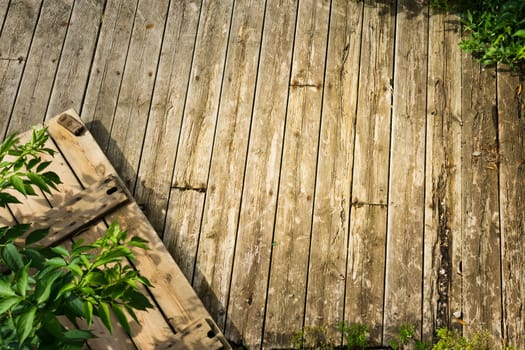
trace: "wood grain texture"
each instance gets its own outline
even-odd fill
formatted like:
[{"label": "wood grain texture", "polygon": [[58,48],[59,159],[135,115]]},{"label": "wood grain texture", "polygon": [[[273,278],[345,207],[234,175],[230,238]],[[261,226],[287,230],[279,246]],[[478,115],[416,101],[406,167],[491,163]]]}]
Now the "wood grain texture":
[{"label": "wood grain texture", "polygon": [[160,49],[162,42],[169,0],[157,0],[154,6],[146,1],[139,1],[135,17],[126,64],[124,69],[121,87],[111,130],[111,136],[106,153],[108,157],[128,188],[134,189],[141,152],[143,146],[145,133],[159,58]]},{"label": "wood grain texture", "polygon": [[525,141],[524,122],[525,106],[517,100],[523,97],[523,85],[525,81],[510,73],[499,69],[497,79],[498,103],[500,174],[500,200],[502,264],[503,335],[507,343],[519,348],[525,348],[525,317],[524,313],[525,301],[525,281],[522,274],[525,269],[525,243],[523,239],[525,228],[525,186],[523,186],[523,180],[525,173]]},{"label": "wood grain texture", "polygon": [[295,0],[283,1],[267,0],[265,19],[253,114],[253,118],[249,144],[243,195],[241,201],[241,207],[228,310],[226,332],[228,338],[237,343],[242,343],[251,348],[260,347],[265,313],[266,292],[278,187],[287,99],[292,53],[297,4]]},{"label": "wood grain texture", "polygon": [[3,28],[4,22],[5,24],[5,19],[7,14],[9,5],[10,5],[10,1],[8,0],[1,2],[0,5],[0,35],[1,35]]},{"label": "wood grain texture", "polygon": [[211,162],[199,245],[193,286],[220,327],[224,327],[229,293],[240,206],[251,121],[264,12],[264,2],[259,0],[248,2],[235,2],[221,97],[217,121],[217,127]]},{"label": "wood grain texture", "polygon": [[427,112],[426,185],[424,249],[423,314],[423,338],[428,341],[432,340],[435,331],[440,328],[458,326],[452,314],[461,312],[461,277],[458,273],[460,267],[462,238],[462,174],[461,143],[462,139],[461,90],[461,51],[457,44],[461,37],[459,19],[454,16],[439,13],[432,16],[429,21],[429,51],[427,97]]},{"label": "wood grain texture", "polygon": [[127,57],[138,0],[108,0],[102,19],[95,53],[83,103],[81,113],[83,119],[88,125],[98,143],[104,150],[107,148],[122,81],[122,75]]},{"label": "wood grain texture", "polygon": [[[8,125],[20,82],[26,64],[29,49],[38,17],[41,0],[28,0],[22,1],[12,2],[6,15],[0,36],[0,137],[3,139],[6,135]],[[1,3],[7,5],[7,1]]]},{"label": "wood grain texture", "polygon": [[421,83],[426,81],[427,59],[427,37],[428,19],[425,14],[428,8],[414,0],[398,1],[398,8],[395,53],[394,92],[392,120],[387,241],[386,260],[384,319],[383,339],[388,343],[397,332],[397,326],[406,323],[413,324],[419,332],[422,320],[421,310],[422,296],[423,253],[423,236],[425,168],[426,85]]},{"label": "wood grain texture", "polygon": [[171,182],[185,101],[198,24],[201,5],[201,0],[188,0],[186,1],[171,1],[159,62],[159,66],[148,121],[144,143],[135,191],[136,200],[145,206],[145,212],[153,226],[159,234],[163,233],[166,218]]},{"label": "wood grain texture", "polygon": [[342,320],[345,301],[345,284],[349,212],[351,199],[350,194],[352,175],[356,110],[359,76],[352,73],[359,70],[362,17],[354,15],[363,11],[363,4],[345,1],[332,1],[326,68],[317,171],[317,184],[315,192],[313,222],[308,275],[305,317],[305,326],[329,326],[327,336],[336,340],[339,336],[336,327],[337,323]]},{"label": "wood grain texture", "polygon": [[73,7],[61,56],[46,115],[47,119],[61,112],[70,108],[77,110],[81,108],[97,41],[104,8],[106,4],[106,0],[86,0],[77,2],[76,1]]},{"label": "wood grain texture", "polygon": [[363,14],[363,28],[359,80],[353,175],[350,224],[350,235],[348,249],[348,263],[346,281],[346,302],[344,319],[349,322],[362,322],[370,325],[370,334],[372,342],[379,343],[382,336],[384,283],[379,281],[384,280],[387,211],[388,181],[392,95],[392,91],[395,15],[395,6],[391,4],[381,4],[377,1],[374,6],[365,6]]},{"label": "wood grain texture", "polygon": [[173,150],[177,152],[171,187],[167,217],[163,237],[164,242],[173,256],[177,257],[177,261],[190,281],[193,280],[197,247],[199,241],[204,203],[207,186],[209,167],[215,132],[215,128],[223,77],[233,1],[209,1],[202,4],[193,60],[181,127],[178,148]]},{"label": "wood grain texture", "polygon": [[299,3],[298,15],[300,19],[297,23],[288,104],[281,173],[272,254],[265,324],[263,340],[266,347],[291,347],[291,334],[303,326],[305,298],[311,235],[319,134],[327,43],[327,32],[331,1],[305,1]]},{"label": "wood grain texture", "polygon": [[69,24],[73,0],[44,0],[42,6],[29,53],[12,113],[12,118],[8,128],[8,133],[18,130],[24,130],[30,125],[40,124],[44,120],[62,49],[66,32]]}]

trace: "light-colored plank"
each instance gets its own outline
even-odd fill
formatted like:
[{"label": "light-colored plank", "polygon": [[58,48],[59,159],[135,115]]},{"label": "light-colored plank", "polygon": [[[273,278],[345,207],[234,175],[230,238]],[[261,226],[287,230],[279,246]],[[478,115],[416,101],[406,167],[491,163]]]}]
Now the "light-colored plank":
[{"label": "light-colored plank", "polygon": [[210,168],[210,172],[199,245],[193,286],[220,327],[224,327],[231,275],[242,191],[253,100],[254,96],[264,10],[264,2],[257,0],[246,2],[236,2],[233,14],[219,113],[217,119],[217,128]]},{"label": "light-colored plank", "polygon": [[244,343],[250,348],[258,348],[261,344],[270,256],[280,167],[288,88],[291,65],[294,30],[296,19],[297,1],[281,1],[269,0],[266,5],[266,12],[254,107],[244,186],[245,190],[242,199],[228,310],[226,332],[228,338],[236,343]]},{"label": "light-colored plank", "polygon": [[109,0],[104,12],[96,49],[85,97],[81,111],[83,120],[88,124],[93,135],[102,148],[106,149],[108,144],[112,125],[120,90],[124,68],[128,51],[138,0]]},{"label": "light-colored plank", "polygon": [[296,28],[294,52],[290,85],[280,183],[272,253],[266,317],[263,340],[266,347],[291,347],[291,336],[303,326],[307,276],[311,235],[319,134],[324,78],[328,25],[331,1],[305,1],[299,3],[298,15],[299,19]]},{"label": "light-colored plank", "polygon": [[8,8],[10,4],[10,0],[6,0],[1,3],[0,4],[0,36],[2,33],[3,28],[5,21],[5,20],[8,10]]},{"label": "light-colored plank", "polygon": [[501,324],[502,320],[501,307],[500,227],[498,188],[498,153],[496,95],[496,73],[494,68],[483,68],[469,55],[463,53],[462,73],[462,103],[463,137],[462,158],[464,162],[462,184],[464,198],[462,271],[463,311],[463,319],[470,326],[464,328],[466,334],[471,334],[479,328],[486,329],[498,338],[502,336]]},{"label": "light-colored plank", "polygon": [[69,23],[73,0],[44,0],[34,35],[17,96],[12,113],[12,118],[8,128],[8,133],[18,130],[25,130],[28,126],[42,123],[45,116],[64,40]]},{"label": "light-colored plank", "polygon": [[168,0],[158,0],[153,7],[149,1],[140,1],[138,5],[121,87],[111,131],[111,136],[106,153],[108,157],[129,189],[134,189],[142,146],[144,142],[145,131],[154,85],[168,8]]},{"label": "light-colored plank", "polygon": [[86,87],[90,69],[93,58],[103,12],[105,6],[106,0],[86,0],[75,2],[72,12],[61,56],[46,115],[48,119],[54,115],[70,108],[80,110]]},{"label": "light-colored plank", "polygon": [[305,326],[328,326],[328,337],[339,340],[340,335],[335,327],[344,317],[346,266],[348,240],[348,221],[350,209],[356,111],[359,76],[353,73],[359,70],[362,16],[363,3],[342,0],[332,2],[329,33],[323,106],[317,172],[318,183],[315,191],[314,212],[309,265],[305,317]]},{"label": "light-colored plank", "polygon": [[6,208],[0,208],[0,227],[9,226],[10,226],[16,223],[12,215],[8,209]]},{"label": "light-colored plank", "polygon": [[[189,280],[193,279],[205,194],[208,179],[209,167],[219,103],[231,17],[232,0],[203,2],[193,59],[181,128],[178,148],[170,150],[177,153],[172,182],[166,223],[163,239],[169,251],[173,254]],[[184,251],[178,251],[176,247],[181,247]]]},{"label": "light-colored plank", "polygon": [[426,89],[428,8],[415,1],[398,1],[398,10],[397,14],[394,77],[394,91],[392,120],[387,240],[385,288],[384,323],[383,338],[388,343],[397,332],[397,327],[406,322],[414,325],[419,334],[422,320],[421,309],[422,292],[423,252],[425,163]]},{"label": "light-colored plank", "polygon": [[[210,318],[210,316],[176,264],[135,202],[134,201],[118,209],[106,219],[111,222],[116,220],[132,235],[138,235],[148,240],[151,250],[146,252],[139,250],[134,252],[137,258],[134,264],[152,283],[156,287],[151,289],[151,293],[167,319],[176,330],[180,331],[186,326],[195,320]],[[49,122],[49,131],[57,145],[76,173],[83,186],[87,186],[107,175],[116,175],[116,171],[95,142],[91,134],[86,132],[79,136],[75,136],[64,129],[54,119]],[[159,327],[160,337],[149,337],[145,339],[152,347],[160,341],[172,341],[171,333],[164,327]],[[79,119],[74,111],[68,111],[67,113]],[[150,325],[155,326],[157,322]]]},{"label": "light-colored plank", "polygon": [[445,327],[449,328],[454,326],[452,314],[461,311],[461,277],[457,274],[461,258],[462,228],[461,135],[462,131],[461,110],[461,51],[457,44],[461,38],[459,18],[438,12],[429,18],[429,60],[427,94],[427,110],[426,185],[424,252],[423,309],[423,338],[428,341],[432,340],[436,330]]},{"label": "light-colored plank", "polygon": [[371,341],[380,344],[382,336],[384,279],[388,184],[389,154],[392,99],[392,89],[395,16],[395,4],[374,2],[374,6],[364,6],[363,19],[363,31],[359,77],[359,94],[358,99],[352,189],[352,204],[350,220],[350,233],[348,249],[348,263],[346,279],[346,290],[345,321],[352,323],[361,322],[369,325]]},{"label": "light-colored plank", "polygon": [[[525,81],[508,72],[503,72],[499,70],[497,79],[499,128],[500,170],[500,201],[502,261],[503,328],[503,335],[508,344],[512,344],[516,349],[525,348],[525,281],[523,277],[523,271],[525,271],[525,242],[522,237],[525,230],[525,187],[523,181],[525,174],[525,129],[524,125],[525,109],[523,102],[524,94],[523,87]],[[518,98],[522,99],[520,105]]]},{"label": "light-colored plank", "polygon": [[186,0],[184,1],[171,1],[163,44],[160,56],[159,68],[155,85],[145,138],[148,141],[144,143],[135,191],[135,197],[139,203],[144,204],[144,212],[158,233],[163,233],[168,205],[168,200],[177,147],[184,108],[184,104],[193,54],[201,4],[201,0]]},{"label": "light-colored plank", "polygon": [[12,2],[3,25],[3,29],[0,35],[0,138],[5,137],[13,106],[22,75],[26,62],[29,49],[38,17],[39,9],[41,5],[41,0],[27,0],[23,1]]}]

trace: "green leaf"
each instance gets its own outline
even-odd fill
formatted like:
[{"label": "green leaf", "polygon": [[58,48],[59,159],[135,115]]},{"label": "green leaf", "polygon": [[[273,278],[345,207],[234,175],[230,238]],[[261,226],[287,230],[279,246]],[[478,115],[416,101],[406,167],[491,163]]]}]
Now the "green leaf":
[{"label": "green leaf", "polygon": [[70,282],[62,286],[57,295],[55,299],[55,300],[59,299],[63,295],[68,292],[73,290],[77,287],[75,283]]},{"label": "green leaf", "polygon": [[515,36],[522,38],[525,38],[525,29],[521,29],[517,31],[512,35]]},{"label": "green leaf", "polygon": [[43,321],[43,326],[50,334],[59,339],[62,338],[63,333],[65,329],[64,328],[60,323],[55,315],[51,313],[46,313],[44,317],[45,321],[44,323]]},{"label": "green leaf", "polygon": [[84,272],[83,271],[81,267],[74,263],[70,263],[67,268],[78,276],[82,276]]},{"label": "green leaf", "polygon": [[4,192],[0,192],[0,207],[6,207],[7,204],[17,204],[21,203],[17,198],[9,194]]},{"label": "green leaf", "polygon": [[55,246],[50,248],[53,252],[61,256],[69,257],[70,253],[69,252],[65,247],[61,246]]},{"label": "green leaf", "polygon": [[23,344],[25,340],[30,334],[33,328],[33,324],[35,315],[37,308],[32,306],[28,311],[22,314],[17,320],[16,326],[17,330],[17,334],[19,339],[19,344]]},{"label": "green leaf", "polygon": [[19,192],[27,196],[27,193],[25,188],[23,179],[20,177],[16,175],[12,175],[9,179],[9,183]]},{"label": "green leaf", "polygon": [[13,307],[20,303],[21,299],[17,296],[13,296],[1,300],[0,303],[0,316]]},{"label": "green leaf", "polygon": [[145,310],[148,308],[153,308],[153,306],[147,298],[141,293],[134,290],[129,290],[124,297],[125,300],[129,301],[130,306],[131,306],[136,309],[141,310]]},{"label": "green leaf", "polygon": [[[51,161],[45,161],[41,163],[40,163],[37,168],[36,171],[39,173],[46,169],[51,163]],[[29,168],[28,170],[30,170]]]},{"label": "green leaf", "polygon": [[144,250],[148,250],[150,249],[148,245],[149,242],[146,240],[136,236],[135,236],[131,238],[131,240],[127,243],[131,246],[132,246],[144,249]]},{"label": "green leaf", "polygon": [[39,229],[32,232],[28,235],[25,241],[26,246],[33,244],[41,240],[47,236],[49,232],[48,228],[44,229]]},{"label": "green leaf", "polygon": [[139,321],[132,307],[128,306],[129,305],[124,305],[125,308],[128,313],[133,319],[136,323],[139,323]]},{"label": "green leaf", "polygon": [[67,266],[67,264],[65,260],[61,257],[57,257],[47,260],[45,264],[48,266],[59,267],[63,267]]},{"label": "green leaf", "polygon": [[50,193],[49,187],[45,180],[42,176],[38,174],[33,172],[29,172],[28,174],[27,172],[27,177],[37,186],[43,191],[47,193]]},{"label": "green leaf", "polygon": [[64,339],[67,341],[84,341],[88,339],[94,338],[94,336],[92,332],[85,330],[78,329],[74,329],[68,331],[63,334]]},{"label": "green leaf", "polygon": [[113,329],[110,317],[110,310],[108,304],[103,302],[100,302],[98,309],[98,315],[102,321],[103,323],[110,332],[112,334]]},{"label": "green leaf", "polygon": [[8,229],[6,236],[5,236],[7,241],[11,242],[17,238],[25,234],[29,228],[31,226],[28,224],[16,224]]},{"label": "green leaf", "polygon": [[60,179],[56,173],[52,172],[48,172],[41,174],[41,175],[49,186],[50,186],[54,189],[57,190],[56,186],[54,185],[60,184],[62,183]]},{"label": "green leaf", "polygon": [[119,323],[120,323],[124,330],[127,334],[131,334],[131,329],[128,321],[120,305],[116,304],[112,304],[112,309]]},{"label": "green leaf", "polygon": [[85,318],[89,328],[90,327],[91,327],[93,315],[93,305],[91,302],[87,301],[85,301],[83,307],[84,318]]},{"label": "green leaf", "polygon": [[36,285],[34,295],[38,304],[41,304],[45,302],[49,299],[54,282],[62,275],[62,271],[55,271],[47,275],[43,278],[39,279]]},{"label": "green leaf", "polygon": [[16,286],[19,294],[24,297],[25,297],[27,292],[28,286],[28,274],[29,268],[31,263],[27,263],[24,267],[19,274],[16,282]]},{"label": "green leaf", "polygon": [[18,251],[14,244],[8,242],[3,248],[1,254],[4,261],[9,268],[14,271],[18,273],[24,266],[23,260],[21,255]]}]

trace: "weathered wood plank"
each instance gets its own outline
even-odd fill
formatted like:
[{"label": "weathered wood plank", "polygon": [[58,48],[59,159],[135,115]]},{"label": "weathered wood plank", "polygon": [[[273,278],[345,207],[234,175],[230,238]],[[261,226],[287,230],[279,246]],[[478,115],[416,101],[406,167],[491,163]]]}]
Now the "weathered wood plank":
[{"label": "weathered wood plank", "polygon": [[138,0],[109,0],[104,12],[94,58],[86,90],[86,94],[81,111],[83,120],[88,124],[93,135],[103,150],[107,148],[122,81],[122,76],[128,51]]},{"label": "weathered wood plank", "polygon": [[255,88],[265,2],[258,0],[247,2],[236,2],[234,7],[219,111],[217,118],[217,128],[210,167],[209,181],[207,190],[193,286],[220,327],[224,328],[230,283],[243,183]]},{"label": "weathered wood plank", "polygon": [[75,2],[72,12],[54,84],[52,90],[49,104],[46,115],[47,119],[67,109],[72,108],[76,110],[80,110],[85,91],[98,36],[104,8],[106,4],[106,0],[87,0]]},{"label": "weathered wood plank", "polygon": [[363,3],[343,1],[332,1],[325,79],[317,174],[318,181],[315,192],[314,211],[306,297],[305,326],[328,326],[328,337],[337,340],[340,335],[335,327],[344,317],[346,266],[348,240],[348,221],[350,209],[356,111],[359,76],[353,73],[359,70],[362,16],[355,14],[363,12]]},{"label": "weathered wood plank", "polygon": [[[138,235],[148,240],[152,250],[146,252],[139,250],[134,252],[137,258],[134,264],[152,283],[157,288],[152,288],[150,292],[161,309],[165,317],[176,331],[181,331],[195,320],[206,319],[211,319],[208,313],[180,270],[135,202],[133,201],[119,209],[107,217],[108,222],[116,220],[132,235]],[[86,132],[79,136],[75,136],[64,129],[54,120],[49,122],[49,131],[61,151],[68,160],[71,167],[76,171],[77,175],[84,187],[107,175],[116,175],[116,172],[90,134]],[[153,348],[165,341],[171,343],[175,340],[165,327],[157,327],[162,334],[158,337],[145,337],[144,341],[150,342],[147,348]],[[80,119],[72,110],[67,113]],[[152,326],[158,324],[154,322]]]},{"label": "weathered wood plank", "polygon": [[266,5],[266,12],[256,90],[244,185],[245,191],[242,196],[236,249],[235,253],[230,294],[226,330],[227,338],[237,343],[243,343],[252,349],[261,346],[261,341],[265,311],[266,293],[278,186],[289,79],[291,67],[292,51],[297,4],[296,0],[282,1],[269,0]]},{"label": "weathered wood plank", "polygon": [[462,92],[463,139],[462,156],[464,163],[462,178],[462,184],[464,199],[462,272],[463,280],[462,286],[463,294],[463,319],[471,327],[465,327],[466,334],[470,334],[480,328],[490,331],[494,336],[502,337],[501,325],[502,319],[501,309],[500,226],[498,188],[498,147],[496,93],[496,73],[494,68],[483,68],[468,55],[463,53],[462,73]]},{"label": "weathered wood plank", "polygon": [[127,58],[115,113],[111,130],[111,136],[106,153],[128,188],[134,189],[142,146],[144,142],[145,130],[151,102],[158,64],[160,49],[162,42],[168,7],[168,0],[155,1],[155,7],[149,1],[140,1],[137,9]]},{"label": "weathered wood plank", "polygon": [[144,205],[144,211],[157,232],[162,233],[164,228],[176,152],[184,108],[184,104],[193,54],[201,4],[201,0],[187,0],[183,1],[171,1],[160,58],[159,66],[148,122],[142,154],[135,191],[135,196],[138,202]]},{"label": "weathered wood plank", "polygon": [[395,5],[376,2],[374,6],[365,5],[363,15],[363,28],[359,77],[359,94],[358,99],[353,173],[348,260],[346,280],[346,293],[345,320],[351,323],[360,322],[370,325],[370,335],[373,342],[380,343],[382,336],[385,254],[386,236],[388,181],[392,95],[392,84],[394,56]]},{"label": "weathered wood plank", "polygon": [[10,0],[7,0],[0,3],[0,34],[1,36],[2,32],[6,17],[8,10],[8,8],[10,4]]},{"label": "weathered wood plank", "polygon": [[424,251],[423,311],[423,339],[431,341],[437,328],[454,327],[452,314],[461,311],[461,277],[457,274],[461,258],[462,230],[462,184],[461,135],[462,131],[461,110],[461,51],[457,44],[461,37],[459,19],[452,15],[436,13],[429,19],[429,60],[427,94],[427,112],[426,183]]},{"label": "weathered wood plank", "polygon": [[428,8],[415,0],[398,1],[398,13],[396,19],[396,32],[393,111],[392,120],[387,240],[383,339],[388,343],[397,332],[397,327],[404,323],[413,324],[419,335],[422,319],[421,309],[422,301],[423,246],[424,215],[425,155],[426,92]]},{"label": "weathered wood plank", "polygon": [[[166,225],[164,229],[163,239],[168,249],[175,257],[189,280],[193,279],[195,262],[199,237],[212,148],[222,83],[233,2],[229,0],[220,2],[212,1],[203,3],[201,12],[187,94],[186,98],[178,148],[171,150],[177,153],[170,194]],[[185,251],[178,251],[175,247],[183,247]]]},{"label": "weathered wood plank", "polygon": [[18,92],[12,113],[12,117],[8,129],[8,133],[18,130],[25,130],[28,125],[40,124],[44,120],[63,44],[68,25],[74,0],[44,0],[42,6],[39,19],[37,24]]},{"label": "weathered wood plank", "polygon": [[272,250],[267,309],[263,339],[265,346],[272,347],[291,347],[291,335],[303,326],[307,276],[312,225],[313,205],[315,188],[319,133],[324,85],[324,76],[327,45],[327,33],[331,1],[305,1],[299,3],[298,18],[296,29],[292,70],[289,93],[282,165],[275,226],[273,239],[275,243]]},{"label": "weathered wood plank", "polygon": [[524,125],[525,109],[523,102],[524,90],[523,92],[524,79],[499,69],[497,78],[499,134],[500,200],[502,263],[502,280],[503,320],[503,335],[507,343],[519,348],[525,348],[525,282],[523,278],[523,272],[525,268],[525,244],[523,237],[525,230],[525,186],[523,186],[523,180],[525,173],[525,129]]},{"label": "weathered wood plank", "polygon": [[[36,25],[41,4],[41,0],[28,0],[22,1],[12,2],[7,13],[0,36],[0,138],[5,138],[8,125],[22,75],[27,59],[27,57],[33,34],[34,29]],[[1,4],[6,4],[9,2],[4,2]]]}]

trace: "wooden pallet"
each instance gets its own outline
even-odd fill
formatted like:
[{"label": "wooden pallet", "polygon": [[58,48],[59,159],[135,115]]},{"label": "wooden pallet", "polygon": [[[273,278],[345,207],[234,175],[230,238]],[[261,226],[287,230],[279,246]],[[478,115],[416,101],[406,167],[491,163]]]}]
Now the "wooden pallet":
[{"label": "wooden pallet", "polygon": [[[51,231],[46,243],[50,245],[81,238],[87,241],[93,241],[103,233],[109,223],[116,221],[132,235],[147,239],[152,249],[146,252],[140,250],[134,251],[137,258],[133,263],[140,272],[152,282],[154,288],[144,289],[155,309],[136,313],[141,324],[131,321],[132,333],[130,337],[119,327],[111,335],[99,321],[95,322],[95,334],[99,337],[89,342],[90,349],[230,349],[228,343],[177,265],[100,148],[78,116],[72,109],[50,120],[47,124],[50,139],[47,146],[57,150],[50,169],[57,173],[63,182],[58,192],[46,197],[21,198],[24,204],[10,207],[10,211],[16,221],[30,223],[36,228],[50,225]],[[9,221],[9,212],[2,211],[2,225]]]}]

